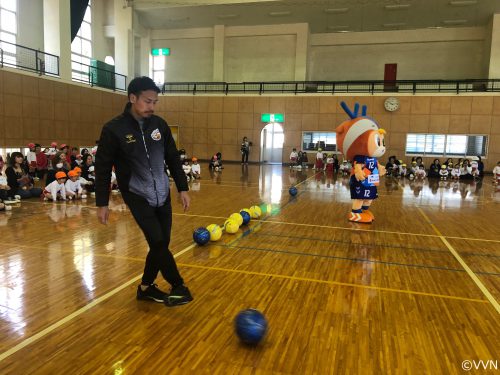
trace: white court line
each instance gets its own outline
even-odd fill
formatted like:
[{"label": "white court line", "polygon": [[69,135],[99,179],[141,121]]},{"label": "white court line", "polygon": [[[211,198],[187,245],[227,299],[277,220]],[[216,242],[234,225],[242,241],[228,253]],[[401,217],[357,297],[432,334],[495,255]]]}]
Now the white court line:
[{"label": "white court line", "polygon": [[476,285],[481,291],[485,296],[498,313],[500,314],[500,305],[495,298],[481,281],[478,276],[474,273],[463,259],[432,222],[422,209],[417,207],[417,209],[427,222],[434,230],[437,233],[441,240],[455,258],[462,266],[466,272]]},{"label": "white court line", "polygon": [[[27,346],[37,341],[48,334],[94,307],[104,301],[105,301],[137,281],[142,278],[142,274],[137,276],[118,287],[114,289],[81,308],[32,336],[27,338],[12,348],[0,354],[0,362]],[[190,250],[197,245],[194,243],[177,253],[173,255],[175,259]]]}]

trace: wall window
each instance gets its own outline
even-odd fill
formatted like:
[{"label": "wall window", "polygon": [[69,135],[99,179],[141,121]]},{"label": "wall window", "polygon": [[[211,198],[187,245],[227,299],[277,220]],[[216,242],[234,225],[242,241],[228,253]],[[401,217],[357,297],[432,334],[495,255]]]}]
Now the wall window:
[{"label": "wall window", "polygon": [[406,149],[406,155],[413,155],[446,156],[478,156],[485,157],[487,153],[487,143],[488,137],[484,135],[456,135],[434,134],[407,134]]},{"label": "wall window", "polygon": [[16,57],[16,48],[15,44],[17,39],[17,0],[0,0],[0,47],[3,51],[4,64],[9,64],[16,65],[17,60]]},{"label": "wall window", "polygon": [[165,61],[166,57],[162,55],[158,56],[153,56],[153,79],[155,83],[162,86],[165,80]]},{"label": "wall window", "polygon": [[90,0],[87,9],[85,13],[83,21],[77,35],[71,44],[72,76],[73,80],[89,82],[89,73],[90,59],[92,56],[92,31],[91,26],[92,14],[92,10],[91,6],[92,2]]},{"label": "wall window", "polygon": [[336,133],[328,132],[303,132],[302,139],[302,150],[316,150],[320,148],[324,151],[337,151],[336,144]]}]

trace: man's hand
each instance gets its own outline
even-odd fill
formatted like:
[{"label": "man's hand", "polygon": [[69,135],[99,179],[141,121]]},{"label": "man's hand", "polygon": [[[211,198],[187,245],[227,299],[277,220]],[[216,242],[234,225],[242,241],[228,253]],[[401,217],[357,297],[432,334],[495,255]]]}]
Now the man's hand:
[{"label": "man's hand", "polygon": [[109,214],[109,210],[108,206],[97,207],[97,216],[100,223],[106,225],[108,222]]},{"label": "man's hand", "polygon": [[179,195],[179,197],[180,201],[183,206],[184,212],[185,212],[189,209],[190,203],[190,198],[187,191],[181,191]]}]

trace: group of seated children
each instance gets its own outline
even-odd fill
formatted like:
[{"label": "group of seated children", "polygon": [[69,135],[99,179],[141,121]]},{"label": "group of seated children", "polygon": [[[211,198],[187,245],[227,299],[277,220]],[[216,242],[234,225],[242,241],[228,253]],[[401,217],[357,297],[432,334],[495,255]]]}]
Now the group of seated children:
[{"label": "group of seated children", "polygon": [[298,151],[294,147],[290,155],[290,168],[302,169],[303,168],[308,168],[308,157],[306,152],[300,151],[296,152]]},{"label": "group of seated children", "polygon": [[182,167],[186,175],[188,182],[195,179],[200,179],[201,175],[201,169],[199,163],[198,165],[198,160],[195,156],[191,159],[193,164],[189,164],[189,163],[188,159],[184,159],[184,161]]},{"label": "group of seated children", "polygon": [[[179,152],[179,156],[182,166],[184,172],[187,178],[188,182],[192,180],[199,179],[201,176],[201,171],[200,166],[196,157],[192,157],[191,160],[192,164],[191,165],[187,156],[185,149],[181,149],[177,152]],[[167,166],[166,172],[171,180],[171,176],[170,171]]]},{"label": "group of seated children", "polygon": [[43,191],[43,196],[45,201],[51,200],[54,202],[61,200],[65,201],[67,200],[86,199],[87,196],[82,185],[86,184],[80,176],[81,174],[81,169],[77,167],[67,173],[63,171],[59,171],[55,173],[55,180],[46,185]]},{"label": "group of seated children", "polygon": [[386,167],[387,175],[395,177],[406,177],[410,179],[422,179],[426,177],[437,178],[441,180],[446,180],[450,178],[454,180],[468,180],[481,178],[484,166],[479,157],[473,157],[470,159],[459,159],[455,165],[450,157],[442,165],[439,159],[435,159],[427,172],[425,168],[422,157],[416,157],[412,158],[410,169],[402,160],[397,160],[395,156],[390,156]]}]

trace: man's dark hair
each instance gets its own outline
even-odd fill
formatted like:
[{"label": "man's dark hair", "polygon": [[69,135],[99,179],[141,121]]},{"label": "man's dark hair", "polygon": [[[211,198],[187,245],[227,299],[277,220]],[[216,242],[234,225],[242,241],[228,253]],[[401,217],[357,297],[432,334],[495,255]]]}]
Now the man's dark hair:
[{"label": "man's dark hair", "polygon": [[128,84],[127,95],[129,99],[131,94],[133,94],[138,97],[142,91],[152,90],[160,94],[160,90],[151,78],[145,76],[140,77],[136,77]]}]

